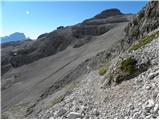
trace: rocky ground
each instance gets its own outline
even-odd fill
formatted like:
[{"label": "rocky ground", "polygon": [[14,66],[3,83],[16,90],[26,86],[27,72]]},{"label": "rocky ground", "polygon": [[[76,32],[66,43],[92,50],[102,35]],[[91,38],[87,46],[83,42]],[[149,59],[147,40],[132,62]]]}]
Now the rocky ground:
[{"label": "rocky ground", "polygon": [[79,24],[67,27],[60,26],[53,32],[43,34],[38,37],[36,41],[29,40],[24,42],[8,43],[2,46],[2,97],[2,118],[159,118],[158,112],[159,108],[158,95],[159,90],[158,85],[159,74],[158,57],[158,31],[156,30],[159,26],[159,10],[158,1],[149,1],[146,5],[139,13],[133,15],[120,13],[120,11],[116,9],[107,10],[90,19],[88,19]]},{"label": "rocky ground", "polygon": [[97,71],[92,71],[83,77],[78,86],[78,87],[74,88],[73,92],[69,95],[65,96],[65,98],[60,102],[52,106],[50,109],[44,110],[37,114],[38,115],[33,117],[38,118],[51,118],[49,119],[58,118],[68,118],[72,119],[79,118],[122,118],[120,119],[126,118],[130,118],[145,119],[154,118],[158,119],[159,117],[158,110],[159,112],[159,94],[158,96],[159,90],[158,83],[159,79],[158,52],[158,39],[155,39],[150,43],[137,50],[130,53],[126,52],[118,56],[114,59],[112,61],[109,69],[111,69],[115,66],[118,61],[129,56],[133,56],[139,62],[136,64],[144,63],[149,60],[151,64],[147,70],[132,78],[117,85],[113,84],[108,87],[104,86],[107,80],[107,76],[100,76]]}]

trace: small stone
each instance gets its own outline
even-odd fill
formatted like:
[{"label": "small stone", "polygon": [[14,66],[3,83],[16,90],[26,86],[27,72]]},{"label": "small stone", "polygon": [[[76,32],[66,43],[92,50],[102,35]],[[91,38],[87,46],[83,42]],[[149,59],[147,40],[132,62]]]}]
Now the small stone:
[{"label": "small stone", "polygon": [[81,100],[78,101],[80,102],[78,103],[83,104],[83,101]]},{"label": "small stone", "polygon": [[146,90],[150,90],[151,88],[151,86],[146,86]]},{"label": "small stone", "polygon": [[149,115],[144,118],[149,119],[152,117],[152,116],[153,115]]},{"label": "small stone", "polygon": [[75,112],[70,112],[67,117],[69,119],[71,119],[82,118],[82,117],[79,113]]},{"label": "small stone", "polygon": [[96,117],[99,116],[99,113],[96,108],[95,110],[94,108],[93,113]]},{"label": "small stone", "polygon": [[154,101],[151,99],[149,100],[145,103],[145,109],[152,109],[150,108],[154,107]]},{"label": "small stone", "polygon": [[80,110],[77,106],[73,108],[73,111],[78,112]]},{"label": "small stone", "polygon": [[87,106],[87,103],[85,103],[84,106]]},{"label": "small stone", "polygon": [[134,106],[131,104],[129,104],[129,106],[130,110],[134,110]]},{"label": "small stone", "polygon": [[155,114],[159,109],[159,106],[160,105],[156,104],[153,110]]},{"label": "small stone", "polygon": [[129,119],[129,116],[125,116],[124,119]]},{"label": "small stone", "polygon": [[85,115],[85,119],[89,119],[89,118],[88,114],[86,117]]},{"label": "small stone", "polygon": [[54,119],[54,117],[50,117],[49,119]]},{"label": "small stone", "polygon": [[138,83],[144,81],[140,78],[135,81]]},{"label": "small stone", "polygon": [[137,111],[133,116],[134,120],[135,118],[138,119],[140,115]]},{"label": "small stone", "polygon": [[104,76],[100,76],[100,80],[104,82],[106,79],[106,77]]},{"label": "small stone", "polygon": [[62,108],[62,109],[59,110],[56,114],[57,117],[60,117],[67,112],[67,110]]},{"label": "small stone", "polygon": [[148,79],[152,80],[150,79],[152,79],[160,73],[150,73],[148,77]]},{"label": "small stone", "polygon": [[81,110],[84,111],[88,110],[87,109],[87,107],[85,106],[81,106]]}]

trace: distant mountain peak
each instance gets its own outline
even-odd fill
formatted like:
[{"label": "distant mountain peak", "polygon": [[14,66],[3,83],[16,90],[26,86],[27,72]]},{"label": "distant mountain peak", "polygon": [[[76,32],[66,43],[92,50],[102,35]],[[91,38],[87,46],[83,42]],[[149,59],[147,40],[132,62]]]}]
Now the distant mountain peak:
[{"label": "distant mountain peak", "polygon": [[112,9],[108,9],[103,11],[99,14],[94,17],[94,18],[99,19],[107,18],[108,17],[118,15],[123,15],[123,14],[120,10],[115,8],[110,8]]},{"label": "distant mountain peak", "polygon": [[8,36],[1,37],[1,43],[3,43],[11,41],[16,41],[23,40],[27,39],[24,33],[18,32],[14,32],[16,33],[13,33]]}]

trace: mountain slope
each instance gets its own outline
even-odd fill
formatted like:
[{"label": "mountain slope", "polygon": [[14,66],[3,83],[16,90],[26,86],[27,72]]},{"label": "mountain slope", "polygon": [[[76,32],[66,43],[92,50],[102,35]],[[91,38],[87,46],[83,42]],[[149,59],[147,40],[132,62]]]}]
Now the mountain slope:
[{"label": "mountain slope", "polygon": [[[100,76],[97,71],[92,71],[83,76],[79,80],[79,82],[74,82],[75,86],[72,85],[72,93],[68,94],[63,94],[59,96],[64,97],[63,100],[56,101],[54,97],[48,98],[49,100],[43,103],[52,102],[52,106],[48,109],[44,109],[33,117],[39,118],[47,118],[56,119],[69,118],[67,119],[83,118],[100,119],[98,118],[108,119],[112,119],[116,118],[123,119],[130,119],[128,118],[139,119],[158,118],[158,108],[159,110],[158,93],[159,89],[158,88],[159,75],[158,68],[158,39],[154,39],[152,42],[146,45],[132,53],[125,52],[121,54],[112,60],[108,69],[108,73],[114,69],[117,65],[118,61],[128,58],[129,56],[133,56],[141,64],[147,60],[152,61],[150,66],[147,70],[140,74],[126,81],[124,81],[120,84],[116,85],[112,83],[112,85],[108,85],[108,76]],[[31,115],[30,118],[33,118]]]},{"label": "mountain slope", "polygon": [[[121,16],[113,16],[106,18],[106,20],[111,19],[122,17],[125,21],[112,23],[108,22],[102,26],[107,26],[105,25],[111,24],[112,26],[109,31],[101,35],[97,35],[91,30],[102,28],[98,25],[90,24],[92,25],[86,25],[84,26],[91,26],[87,33],[81,34],[79,38],[71,36],[72,39],[68,39],[70,37],[71,27],[64,28],[47,34],[46,38],[41,36],[37,41],[33,42],[32,41],[27,44],[23,54],[22,49],[23,47],[16,46],[17,51],[16,52],[17,56],[12,56],[10,60],[13,61],[12,65],[17,68],[12,68],[6,73],[2,76],[2,84],[3,88],[2,93],[2,111],[6,110],[20,101],[24,100],[28,102],[27,107],[30,106],[30,101],[35,102],[39,97],[41,95],[50,87],[55,83],[58,84],[63,81],[62,86],[66,83],[81,75],[85,73],[85,70],[83,71],[77,69],[76,71],[77,73],[71,78],[64,80],[63,78],[75,71],[76,68],[88,59],[94,56],[99,52],[107,48],[109,48],[116,42],[120,40],[124,37],[124,28],[127,24],[130,19],[131,19],[132,15],[125,15]],[[91,36],[91,40],[85,44],[75,48],[74,45],[77,44],[77,41],[87,39],[90,33],[94,33]],[[58,47],[57,51],[64,45],[68,47],[52,56],[43,58],[45,56],[52,54],[56,52],[54,46],[56,46],[56,42]],[[83,27],[84,25],[75,25],[77,28],[71,28],[77,30],[82,29],[80,30],[84,31],[89,27]],[[38,60],[27,65],[22,65],[24,66],[16,67],[25,63],[22,59],[27,60],[27,63],[33,61],[40,58],[41,56],[43,59]],[[59,45],[56,41],[61,39],[52,39],[57,36],[62,39],[64,42]],[[47,52],[36,52],[43,49]],[[33,51],[29,48],[33,47]],[[52,48],[52,43],[55,43]],[[67,31],[68,36],[65,35]],[[65,37],[59,37],[63,35]],[[68,46],[69,42],[71,44]],[[72,40],[73,42],[69,41]],[[14,66],[16,64],[17,66]]]},{"label": "mountain slope", "polygon": [[[144,83],[148,84],[146,78],[148,78],[147,74],[153,72],[155,79],[152,78],[154,85],[157,85],[157,55],[158,50],[157,45],[158,45],[157,36],[151,41],[140,48],[129,53],[128,49],[135,41],[139,41],[139,37],[136,39],[128,39],[130,26],[129,26],[136,18],[132,19],[133,15],[125,15],[118,12],[118,16],[116,11],[116,15],[103,18],[106,13],[102,12],[102,16],[98,18],[94,17],[74,26],[58,29],[55,31],[39,36],[37,42],[30,42],[24,51],[23,51],[21,47],[15,52],[17,56],[8,56],[14,61],[13,68],[11,69],[2,76],[2,104],[3,118],[59,118],[107,118],[105,117],[114,118],[116,117],[121,118],[127,117],[138,118],[142,117],[133,116],[139,108],[138,107],[129,115],[121,115],[126,112],[119,112],[122,108],[126,111],[129,108],[123,107],[127,102],[128,98],[133,98],[132,92],[136,89],[132,88],[133,86],[138,90],[134,92],[137,97],[140,90],[145,93],[143,86],[137,86],[137,80],[143,76]],[[151,66],[144,67],[144,71],[137,71],[136,76],[125,74],[121,71],[117,73],[120,69],[114,64],[127,58],[132,55],[138,62],[137,67],[143,67],[142,63],[146,64],[146,60],[153,60]],[[109,68],[110,73],[116,81],[108,82],[108,74],[104,77],[100,77],[94,70],[100,67],[105,67],[111,64],[112,67]],[[158,9],[157,2],[149,2],[146,7],[154,5],[150,11],[154,11]],[[151,109],[156,109],[153,115],[157,117],[157,110],[155,103],[157,103],[157,97],[152,101],[156,101],[152,106]],[[141,22],[137,22],[139,27],[147,22],[148,17],[145,17]],[[147,92],[145,95],[154,95],[156,88],[150,91],[154,93]],[[148,20],[154,22],[159,18],[151,18]],[[31,60],[27,61],[23,61],[23,58],[27,59],[31,57]],[[104,97],[108,97],[106,100],[107,104],[103,102]],[[144,9],[144,14],[148,14],[145,12],[149,9]],[[130,91],[131,93],[127,95],[126,91]],[[137,103],[134,99],[129,101]],[[149,111],[149,115],[152,115],[152,111]],[[132,25],[133,29],[137,25]],[[67,40],[63,43],[61,40]],[[55,44],[52,47],[53,40]],[[123,81],[121,78],[129,81]],[[130,89],[126,86],[132,86]],[[146,98],[146,107],[148,109]],[[116,69],[115,73],[112,68]],[[122,102],[116,101],[121,99]],[[120,77],[116,77],[116,75],[120,75]],[[114,99],[116,95],[118,99]],[[119,105],[119,109],[115,107]],[[9,62],[4,65],[10,64]],[[158,26],[154,27],[158,29]],[[147,32],[155,30],[153,29]],[[80,101],[81,98],[84,101]],[[61,110],[63,106],[65,108]],[[118,114],[112,114],[116,112]],[[43,50],[40,52],[36,51]],[[89,75],[86,73],[90,72]],[[117,85],[116,80],[119,84]],[[146,116],[142,118],[146,118]]]},{"label": "mountain slope", "polygon": [[[119,12],[117,13],[118,10],[114,9],[110,9],[112,10],[106,10],[104,15],[104,12],[100,13],[99,15],[103,14],[104,18],[98,19],[95,17],[89,20],[88,20],[76,25],[58,29],[52,32],[40,35],[37,40],[33,42],[26,47],[20,47],[18,46],[13,49],[15,50],[10,51],[10,53],[7,58],[10,61],[6,62],[3,62],[7,60],[2,60],[2,66],[10,65],[14,68],[21,66],[25,64],[28,64],[44,57],[50,56],[55,54],[66,49],[67,47],[72,46],[75,48],[79,47],[89,42],[90,41],[92,41],[92,37],[95,37],[103,34],[113,28],[119,25],[119,23],[127,22],[131,19],[128,17],[132,15],[125,15]],[[109,17],[108,14],[110,14],[111,15]],[[112,14],[109,13],[112,11]]]}]

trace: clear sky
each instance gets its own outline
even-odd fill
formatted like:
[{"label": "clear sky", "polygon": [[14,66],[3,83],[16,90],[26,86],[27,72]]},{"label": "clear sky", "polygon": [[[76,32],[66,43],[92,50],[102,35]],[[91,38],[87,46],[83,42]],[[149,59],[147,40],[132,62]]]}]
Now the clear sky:
[{"label": "clear sky", "polygon": [[126,13],[136,13],[148,2],[146,1],[115,1],[102,1],[96,2],[90,1],[88,2],[84,1],[78,2],[80,1],[60,2],[50,1],[50,2],[43,0],[45,1],[28,1],[22,2],[15,1],[17,2],[5,1],[1,2],[2,14],[2,31],[0,35],[1,36],[9,35],[10,34],[16,32],[21,32],[25,33],[26,36],[28,36],[33,39],[37,38],[40,34],[47,32],[51,32],[59,26],[68,26],[76,24],[83,21],[84,20],[92,17],[104,10],[106,9],[113,8],[117,8],[121,10],[121,12]]}]

